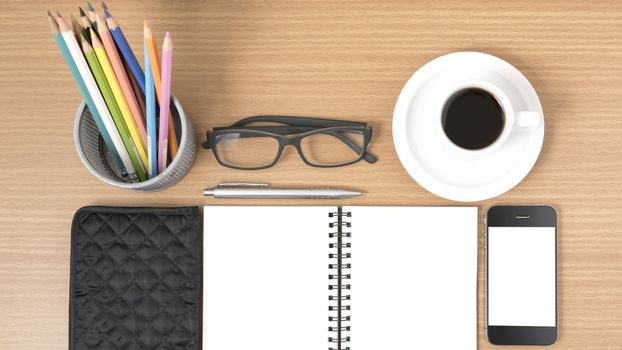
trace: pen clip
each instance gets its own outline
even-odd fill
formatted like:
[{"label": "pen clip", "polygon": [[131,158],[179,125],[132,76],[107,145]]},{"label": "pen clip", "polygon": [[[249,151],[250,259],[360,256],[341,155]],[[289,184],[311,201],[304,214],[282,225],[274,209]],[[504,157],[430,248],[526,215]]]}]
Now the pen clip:
[{"label": "pen clip", "polygon": [[269,187],[269,184],[265,183],[220,183],[215,187],[220,188],[265,188]]}]

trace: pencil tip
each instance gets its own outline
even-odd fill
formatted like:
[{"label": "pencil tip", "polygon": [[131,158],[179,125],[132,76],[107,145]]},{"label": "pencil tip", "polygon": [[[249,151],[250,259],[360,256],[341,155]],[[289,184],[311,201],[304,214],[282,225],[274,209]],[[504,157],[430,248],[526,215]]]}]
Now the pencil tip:
[{"label": "pencil tip", "polygon": [[86,15],[86,14],[80,6],[79,7],[79,12],[81,17],[85,17]]},{"label": "pencil tip", "polygon": [[52,17],[52,15],[50,11],[51,10],[47,10],[47,13],[49,17]]},{"label": "pencil tip", "polygon": [[56,13],[58,17],[62,17],[62,16],[59,10],[57,10]]},{"label": "pencil tip", "polygon": [[94,11],[94,7],[92,5],[88,0],[87,3],[87,9],[90,11]]},{"label": "pencil tip", "polygon": [[150,38],[151,38],[152,35],[151,30],[149,26],[148,20],[146,18],[144,21],[144,26],[143,31],[144,37],[145,39]]},{"label": "pencil tip", "polygon": [[104,10],[108,10],[108,9],[105,3],[104,2],[103,0],[101,3],[103,9],[104,7]]},{"label": "pencil tip", "polygon": [[81,42],[87,42],[87,40],[83,32],[80,32],[80,38]]},{"label": "pencil tip", "polygon": [[166,34],[163,43],[163,50],[172,50],[172,39],[169,32],[166,32]]}]

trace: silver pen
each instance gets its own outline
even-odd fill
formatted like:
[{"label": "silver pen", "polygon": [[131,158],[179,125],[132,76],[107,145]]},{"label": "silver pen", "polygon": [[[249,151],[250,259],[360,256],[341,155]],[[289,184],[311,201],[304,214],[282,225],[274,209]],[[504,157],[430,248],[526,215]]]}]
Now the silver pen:
[{"label": "silver pen", "polygon": [[311,188],[307,189],[299,188],[273,188],[264,183],[222,183],[212,188],[206,188],[204,191],[204,196],[212,196],[216,198],[271,198],[280,199],[343,199],[362,195],[363,193],[349,190],[326,188]]}]

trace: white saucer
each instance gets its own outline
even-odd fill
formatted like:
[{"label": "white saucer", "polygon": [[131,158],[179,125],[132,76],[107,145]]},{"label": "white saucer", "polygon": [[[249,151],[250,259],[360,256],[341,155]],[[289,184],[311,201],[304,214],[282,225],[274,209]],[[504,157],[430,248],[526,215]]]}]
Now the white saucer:
[{"label": "white saucer", "polygon": [[476,152],[470,153],[447,143],[444,134],[439,134],[438,117],[439,100],[449,86],[467,80],[488,80],[500,87],[513,101],[519,110],[536,111],[543,115],[539,99],[534,89],[524,75],[509,63],[497,57],[477,52],[456,52],[436,58],[419,69],[408,81],[402,90],[397,101],[393,118],[393,139],[400,160],[407,171],[416,182],[429,191],[443,198],[458,201],[478,201],[498,196],[516,186],[530,172],[538,157],[542,146],[544,134],[544,124],[529,130],[512,131],[506,141],[497,148],[487,153]]}]

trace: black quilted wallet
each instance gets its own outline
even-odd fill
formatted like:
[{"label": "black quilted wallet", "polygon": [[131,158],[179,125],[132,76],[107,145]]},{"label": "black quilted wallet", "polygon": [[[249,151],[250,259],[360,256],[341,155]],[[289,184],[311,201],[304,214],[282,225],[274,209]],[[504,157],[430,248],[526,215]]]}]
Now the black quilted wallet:
[{"label": "black quilted wallet", "polygon": [[202,270],[201,251],[201,218],[197,207],[158,208],[85,207],[78,210],[74,216],[72,228],[69,324],[69,349],[79,350],[86,349],[199,349],[200,339],[200,307]]}]

